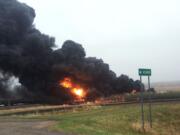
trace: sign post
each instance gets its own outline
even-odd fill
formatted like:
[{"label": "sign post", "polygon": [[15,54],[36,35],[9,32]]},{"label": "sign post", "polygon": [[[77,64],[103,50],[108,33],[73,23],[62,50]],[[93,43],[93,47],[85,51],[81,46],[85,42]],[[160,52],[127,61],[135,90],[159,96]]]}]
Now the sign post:
[{"label": "sign post", "polygon": [[142,126],[143,132],[145,130],[144,127],[144,107],[143,103],[144,105],[143,101],[144,103],[143,99],[143,95],[144,87],[142,85],[142,76],[140,76],[141,88],[140,92],[141,90],[141,116],[142,122]]},{"label": "sign post", "polygon": [[[152,127],[152,113],[151,109],[152,111],[151,106],[151,94],[150,87],[150,83],[151,69],[147,69],[141,68],[139,69],[139,73],[141,84],[142,82],[142,76],[148,76],[148,83],[149,97],[149,122],[151,129]],[[144,102],[143,97],[143,93],[144,91],[142,85],[141,88],[141,110],[142,124],[142,128],[144,132],[144,104],[143,106]]]},{"label": "sign post", "polygon": [[152,129],[152,114],[151,101],[151,96],[150,83],[150,76],[148,76],[148,82],[149,96],[149,120],[150,126]]}]

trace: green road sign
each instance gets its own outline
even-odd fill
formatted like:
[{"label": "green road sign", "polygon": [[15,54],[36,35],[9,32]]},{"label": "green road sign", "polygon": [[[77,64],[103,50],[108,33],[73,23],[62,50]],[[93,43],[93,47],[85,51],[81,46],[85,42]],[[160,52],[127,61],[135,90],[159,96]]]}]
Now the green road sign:
[{"label": "green road sign", "polygon": [[151,69],[139,69],[139,75],[142,76],[151,76]]}]

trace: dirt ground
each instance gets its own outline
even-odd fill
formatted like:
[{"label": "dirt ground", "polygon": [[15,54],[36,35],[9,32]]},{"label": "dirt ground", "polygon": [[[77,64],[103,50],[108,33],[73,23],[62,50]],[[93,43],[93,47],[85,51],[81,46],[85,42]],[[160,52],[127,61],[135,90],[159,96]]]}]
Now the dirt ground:
[{"label": "dirt ground", "polygon": [[0,119],[0,135],[67,135],[67,134],[56,132],[49,131],[47,128],[48,127],[55,123],[56,122],[50,121],[39,121],[29,120],[29,121],[9,119],[5,118],[7,119]]}]

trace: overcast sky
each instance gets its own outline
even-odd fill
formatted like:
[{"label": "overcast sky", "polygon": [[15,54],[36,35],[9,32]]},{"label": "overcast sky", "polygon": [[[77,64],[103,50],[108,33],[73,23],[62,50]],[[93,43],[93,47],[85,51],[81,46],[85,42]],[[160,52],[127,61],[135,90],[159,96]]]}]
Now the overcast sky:
[{"label": "overcast sky", "polygon": [[24,2],[31,6],[35,9],[36,13],[35,26],[42,32],[48,34],[56,38],[56,44],[60,47],[65,40],[70,39],[83,45],[86,51],[87,56],[94,56],[98,58],[102,58],[105,62],[109,64],[111,69],[117,73],[117,75],[126,74],[134,79],[138,79],[138,68],[152,68],[152,82],[180,80],[180,6],[180,0],[18,0]]}]

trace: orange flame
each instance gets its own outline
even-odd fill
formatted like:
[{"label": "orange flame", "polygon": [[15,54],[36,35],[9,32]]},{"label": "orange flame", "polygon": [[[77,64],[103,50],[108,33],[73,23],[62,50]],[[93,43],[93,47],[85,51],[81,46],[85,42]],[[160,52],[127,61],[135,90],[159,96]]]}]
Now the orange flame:
[{"label": "orange flame", "polygon": [[60,85],[65,88],[70,89],[71,93],[75,95],[77,97],[75,98],[82,99],[86,96],[85,90],[77,84],[73,83],[74,82],[70,79],[72,78],[65,77],[64,79],[60,81]]},{"label": "orange flame", "polygon": [[64,80],[62,81],[60,81],[60,85],[64,87],[65,88],[72,88],[72,86],[73,88],[72,83],[70,78],[64,78]]},{"label": "orange flame", "polygon": [[85,95],[84,90],[81,88],[74,88],[73,87],[72,92],[78,96],[78,97],[83,98]]}]

